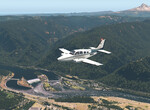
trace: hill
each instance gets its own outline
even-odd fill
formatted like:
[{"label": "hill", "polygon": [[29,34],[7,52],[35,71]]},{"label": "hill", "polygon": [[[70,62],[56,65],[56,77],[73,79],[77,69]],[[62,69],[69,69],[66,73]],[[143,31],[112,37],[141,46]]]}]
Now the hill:
[{"label": "hill", "polygon": [[119,68],[118,70],[111,74],[103,78],[102,80],[104,83],[109,85],[118,87],[123,88],[130,89],[138,91],[150,92],[150,86],[149,88],[150,82],[150,57],[144,57],[146,58],[142,58],[136,61],[130,63]]},{"label": "hill", "polygon": [[[48,54],[39,64],[40,67],[46,68],[60,72],[63,74],[70,74],[79,76],[82,78],[94,79],[98,79],[103,77],[109,74],[114,72],[115,70],[128,63],[132,61],[134,61],[140,58],[145,56],[150,55],[149,46],[150,48],[150,36],[149,38],[150,32],[149,30],[150,26],[150,21],[146,21],[142,22],[125,23],[110,25],[104,26],[90,30],[85,32],[79,33],[74,34],[62,40],[57,42],[55,46],[51,48]],[[105,65],[98,67],[87,64],[81,63],[77,64],[72,62],[59,62],[57,61],[57,57],[59,57],[61,52],[57,49],[61,47],[71,50],[81,48],[95,47],[99,44],[100,40],[102,37],[106,39],[106,43],[104,49],[105,49],[112,52],[112,54],[108,55],[101,53],[89,59],[91,59],[102,63]]]},{"label": "hill", "polygon": [[141,6],[131,9],[127,10],[128,11],[150,11],[150,7],[147,5],[143,3]]},{"label": "hill", "polygon": [[45,54],[49,49],[56,41],[74,33],[79,32],[85,31],[98,26],[123,22],[134,21],[140,21],[144,19],[142,18],[137,18],[123,17],[111,16],[91,17],[79,17],[81,16],[76,17],[70,16],[72,17],[56,16],[57,17],[50,16],[52,17],[46,16],[1,16],[0,19],[1,17],[0,23],[1,21],[0,30],[0,62],[9,65],[7,64],[16,65],[32,65],[36,63],[39,59],[45,55]]},{"label": "hill", "polygon": [[109,15],[113,14],[111,15],[125,16],[139,17],[150,17],[150,6],[147,5],[143,3],[143,4],[140,5],[140,6],[130,9],[122,11],[110,13],[112,14]]}]

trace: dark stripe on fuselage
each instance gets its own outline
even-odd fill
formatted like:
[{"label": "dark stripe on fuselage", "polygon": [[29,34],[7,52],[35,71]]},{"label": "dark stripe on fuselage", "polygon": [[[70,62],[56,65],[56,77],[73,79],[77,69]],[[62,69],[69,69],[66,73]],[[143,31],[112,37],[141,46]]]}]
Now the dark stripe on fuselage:
[{"label": "dark stripe on fuselage", "polygon": [[80,54],[71,56],[63,59],[63,60],[67,61],[68,60],[72,60],[80,58],[88,58],[96,54],[93,54],[96,52],[90,52],[92,53],[84,54]]}]

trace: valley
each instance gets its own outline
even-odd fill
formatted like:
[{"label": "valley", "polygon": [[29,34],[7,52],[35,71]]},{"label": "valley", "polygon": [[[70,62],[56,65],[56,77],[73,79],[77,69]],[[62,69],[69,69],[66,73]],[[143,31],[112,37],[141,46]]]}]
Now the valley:
[{"label": "valley", "polygon": [[[82,107],[85,109],[96,107],[99,107],[99,101],[95,103],[92,102],[84,103],[84,101],[79,103],[75,101],[76,99],[82,97],[80,98],[84,99],[84,97],[88,97],[91,96],[96,102],[100,97],[100,99],[104,99],[110,101],[110,99],[114,101],[116,101],[120,103],[119,104],[114,106],[115,107],[119,107],[124,108],[128,106],[132,108],[137,107],[145,108],[149,108],[149,106],[147,103],[150,103],[150,99],[148,98],[141,97],[132,95],[125,93],[118,92],[111,90],[112,89],[100,83],[96,82],[92,80],[79,79],[77,76],[73,76],[67,75],[64,77],[62,77],[57,80],[55,79],[48,80],[45,75],[39,76],[42,78],[42,82],[39,83],[32,88],[33,89],[16,88],[14,84],[10,88],[6,83],[10,83],[8,82],[11,81],[11,78],[14,77],[14,72],[13,74],[5,77],[4,76],[1,82],[1,87],[6,90],[15,92],[16,93],[21,93],[28,99],[34,101],[38,104],[41,104],[42,107],[45,108],[45,106],[42,106],[44,102],[48,102],[46,103],[51,106],[48,107],[59,108],[61,108],[61,106],[70,108],[70,109],[75,107],[77,109],[82,109]],[[44,86],[45,81],[49,81],[46,83],[48,83],[52,86],[49,88],[53,88],[55,89],[45,89]],[[118,101],[121,99],[122,101],[123,99],[126,100],[126,104],[122,105],[118,105],[125,102],[123,102]],[[76,103],[70,103],[66,101],[68,100],[69,102],[70,98],[73,102],[74,100]],[[129,101],[131,100],[135,100],[134,104],[130,105],[129,103],[133,101]],[[110,106],[103,104],[105,105],[101,106],[102,108],[106,108]],[[136,104],[140,102],[137,101],[140,101],[141,105],[137,106]],[[110,97],[115,97],[115,100],[112,98]],[[116,97],[121,97],[124,99],[119,98]],[[7,82],[7,79],[9,79],[9,81]],[[64,102],[60,102],[63,101],[64,99]],[[36,103],[35,105],[32,106],[36,106]],[[72,98],[74,99],[73,101]],[[145,103],[142,102],[147,102]],[[60,106],[55,106],[58,105]],[[82,85],[82,89],[81,87]]]},{"label": "valley", "polygon": [[[71,13],[53,14],[33,14],[27,15],[5,16],[0,16],[0,95],[0,109],[12,110],[10,109],[18,110],[23,109],[28,110],[31,108],[40,108],[43,110],[55,109],[62,110],[95,110],[99,109],[121,110],[146,110],[150,109],[150,33],[150,24],[149,11],[150,7],[143,3],[141,6],[126,10],[117,12],[108,11],[104,12]],[[57,58],[61,56],[60,48],[64,48],[70,51],[77,49],[84,49],[92,47],[97,47],[101,38],[106,39],[104,49],[112,52],[110,55],[99,53],[89,59],[104,64],[101,66],[90,65],[85,63],[65,62],[58,61]]]},{"label": "valley", "polygon": [[93,16],[95,17],[81,16],[51,16],[0,16],[0,19],[2,19],[0,27],[0,59],[1,63],[8,65],[20,65],[20,66],[24,65],[28,66],[37,65],[39,61],[43,59],[51,49],[51,48],[55,47],[55,43],[59,42],[65,38],[67,39],[70,35],[75,34],[79,32],[83,32],[92,29],[92,28],[101,26],[106,25],[120,23],[125,22],[142,21],[146,19],[144,18],[121,17],[119,16],[105,16],[99,17]]}]

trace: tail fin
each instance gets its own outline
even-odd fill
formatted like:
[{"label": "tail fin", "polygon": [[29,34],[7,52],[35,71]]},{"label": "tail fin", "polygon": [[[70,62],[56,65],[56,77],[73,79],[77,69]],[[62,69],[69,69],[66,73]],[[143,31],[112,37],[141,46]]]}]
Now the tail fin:
[{"label": "tail fin", "polygon": [[105,39],[101,38],[101,41],[97,48],[98,49],[102,49],[104,45],[105,41]]}]

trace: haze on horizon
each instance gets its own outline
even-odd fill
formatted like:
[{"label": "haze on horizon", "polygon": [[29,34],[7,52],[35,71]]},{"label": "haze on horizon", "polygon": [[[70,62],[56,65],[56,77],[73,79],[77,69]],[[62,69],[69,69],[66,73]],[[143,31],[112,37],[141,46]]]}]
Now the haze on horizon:
[{"label": "haze on horizon", "polygon": [[0,0],[0,13],[1,15],[10,14],[20,14],[37,13],[69,13],[90,12],[107,11],[118,11],[125,10],[136,7],[140,6],[143,3],[150,5],[150,1],[148,0],[128,0],[124,1],[118,0],[10,0]]}]

